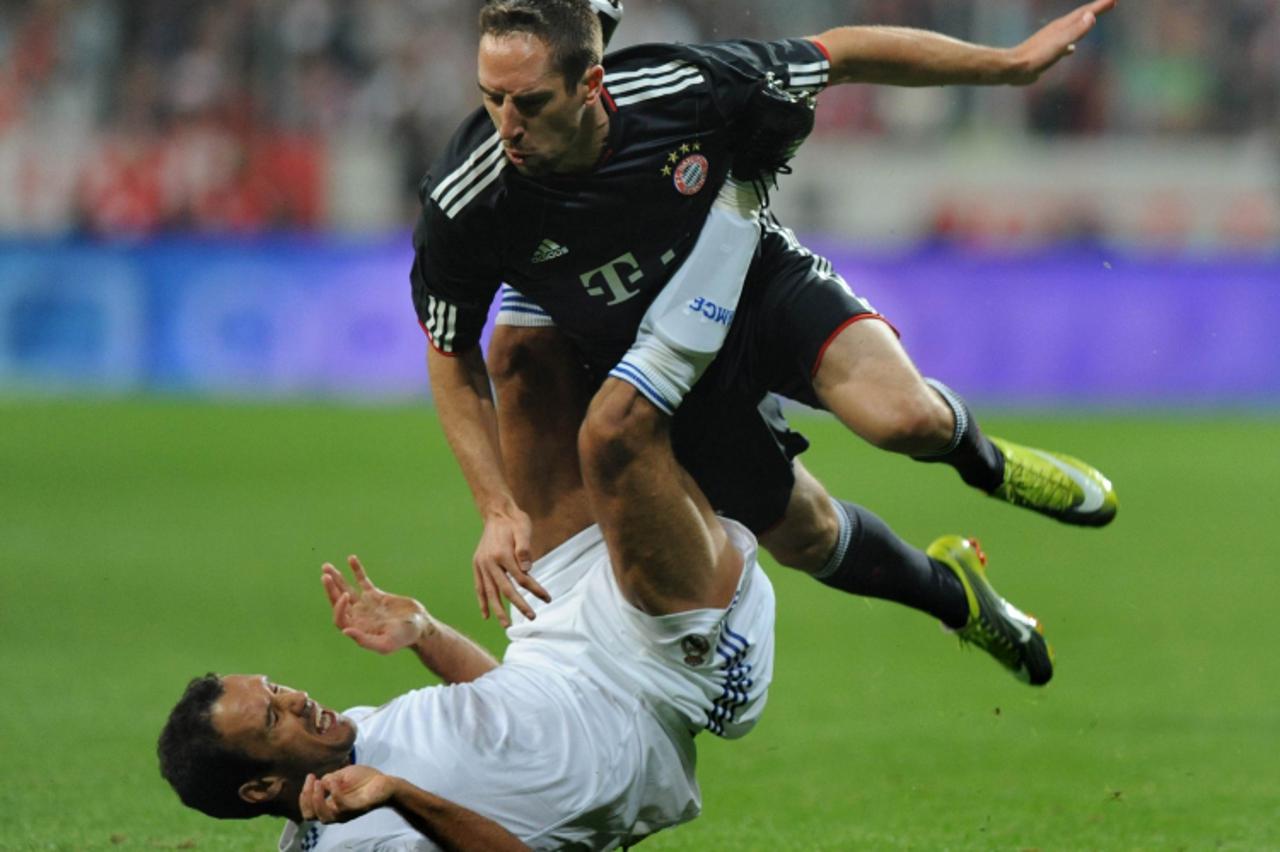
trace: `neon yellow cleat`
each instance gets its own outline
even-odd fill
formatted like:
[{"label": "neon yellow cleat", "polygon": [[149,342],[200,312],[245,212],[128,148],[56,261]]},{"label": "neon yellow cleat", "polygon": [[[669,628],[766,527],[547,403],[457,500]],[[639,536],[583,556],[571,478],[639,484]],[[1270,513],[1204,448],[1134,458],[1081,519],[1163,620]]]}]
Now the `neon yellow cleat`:
[{"label": "neon yellow cleat", "polygon": [[976,540],[953,535],[939,538],[928,547],[927,554],[948,566],[958,577],[965,590],[969,608],[969,618],[966,625],[955,632],[963,642],[974,645],[986,651],[1022,681],[1037,686],[1047,683],[1053,675],[1053,652],[1043,636],[1043,628],[1038,620],[1018,609],[1000,596],[987,580],[985,571],[986,557]]},{"label": "neon yellow cleat", "polygon": [[1019,445],[993,436],[990,441],[998,447],[1005,459],[1004,481],[991,495],[1015,505],[1026,507],[1069,524],[1100,527],[1110,523],[1116,515],[1118,502],[1112,483],[1095,468],[1070,456]]}]

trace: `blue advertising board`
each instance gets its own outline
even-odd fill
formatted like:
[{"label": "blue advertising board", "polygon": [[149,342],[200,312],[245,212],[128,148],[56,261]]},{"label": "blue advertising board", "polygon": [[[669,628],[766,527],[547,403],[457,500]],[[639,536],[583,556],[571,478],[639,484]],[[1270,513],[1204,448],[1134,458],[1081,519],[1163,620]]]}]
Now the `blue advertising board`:
[{"label": "blue advertising board", "polygon": [[[0,392],[163,392],[258,397],[340,396],[378,399],[420,396],[425,392],[424,337],[412,310],[407,273],[411,258],[405,234],[371,241],[335,241],[329,238],[173,239],[134,244],[20,242],[0,244]],[[1275,404],[1280,399],[1280,257],[1166,258],[1081,246],[999,256],[936,246],[888,256],[828,243],[819,246],[856,290],[892,321],[923,372],[943,379],[973,398],[1012,404]]]}]

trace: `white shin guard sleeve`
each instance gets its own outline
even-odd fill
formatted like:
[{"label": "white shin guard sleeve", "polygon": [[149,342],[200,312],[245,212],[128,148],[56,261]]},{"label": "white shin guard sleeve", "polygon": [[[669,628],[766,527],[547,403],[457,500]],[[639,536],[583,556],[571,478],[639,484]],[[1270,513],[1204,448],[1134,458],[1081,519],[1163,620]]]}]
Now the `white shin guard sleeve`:
[{"label": "white shin guard sleeve", "polygon": [[723,346],[740,298],[745,277],[760,239],[759,213],[761,205],[755,186],[728,178],[713,206],[691,253],[650,306],[641,323],[635,343],[609,375],[632,384],[659,409],[671,415]]}]

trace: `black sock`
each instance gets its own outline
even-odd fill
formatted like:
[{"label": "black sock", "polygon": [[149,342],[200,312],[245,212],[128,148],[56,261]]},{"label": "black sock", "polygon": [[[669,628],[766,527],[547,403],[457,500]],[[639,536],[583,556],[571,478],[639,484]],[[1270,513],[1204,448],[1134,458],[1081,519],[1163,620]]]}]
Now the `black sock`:
[{"label": "black sock", "polygon": [[964,588],[951,569],[901,540],[882,520],[865,508],[834,499],[833,504],[841,523],[841,534],[836,548],[826,568],[814,576],[822,583],[849,593],[894,601],[930,614],[952,628],[963,627],[968,618],[968,603]]},{"label": "black sock", "polygon": [[933,463],[945,463],[956,469],[964,482],[987,493],[991,493],[1002,484],[1004,473],[1004,458],[1002,453],[981,431],[963,399],[944,384],[934,379],[925,380],[953,411],[956,423],[956,429],[951,445],[936,455],[914,457],[919,461]]}]

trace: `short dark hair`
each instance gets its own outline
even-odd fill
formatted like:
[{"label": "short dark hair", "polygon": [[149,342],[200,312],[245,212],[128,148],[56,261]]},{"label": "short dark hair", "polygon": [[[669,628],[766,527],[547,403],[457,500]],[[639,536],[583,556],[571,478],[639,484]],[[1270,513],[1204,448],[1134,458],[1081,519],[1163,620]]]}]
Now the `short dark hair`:
[{"label": "short dark hair", "polygon": [[564,76],[567,90],[573,91],[587,70],[601,61],[602,32],[600,22],[592,6],[585,0],[488,0],[480,12],[480,35],[503,36],[515,33],[527,33],[540,39],[551,49],[553,66]]},{"label": "short dark hair", "polygon": [[185,805],[219,819],[248,819],[269,812],[240,798],[239,789],[242,784],[270,770],[270,763],[251,758],[225,745],[211,721],[212,706],[223,695],[223,684],[218,675],[210,673],[190,681],[160,734],[157,749],[161,773]]}]

